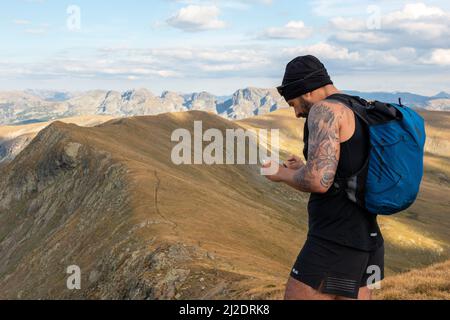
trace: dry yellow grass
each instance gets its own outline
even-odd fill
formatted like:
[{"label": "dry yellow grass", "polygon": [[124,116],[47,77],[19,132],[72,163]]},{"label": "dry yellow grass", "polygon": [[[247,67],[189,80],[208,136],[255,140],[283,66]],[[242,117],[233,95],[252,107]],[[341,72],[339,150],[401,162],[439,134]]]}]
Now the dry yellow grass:
[{"label": "dry yellow grass", "polygon": [[446,300],[450,300],[450,259],[448,261],[422,269],[414,270],[410,272],[390,277],[382,283],[382,289],[378,291],[375,291],[375,299],[394,300],[432,300],[437,299]]},{"label": "dry yellow grass", "polygon": [[108,121],[114,118],[110,116],[78,116],[80,117],[65,118],[52,121],[37,123],[15,126],[0,126],[0,140],[4,140],[11,139],[24,135],[28,135],[33,138],[37,133],[55,121],[59,121],[65,123],[72,124],[76,124],[82,126],[94,126],[107,121]]}]

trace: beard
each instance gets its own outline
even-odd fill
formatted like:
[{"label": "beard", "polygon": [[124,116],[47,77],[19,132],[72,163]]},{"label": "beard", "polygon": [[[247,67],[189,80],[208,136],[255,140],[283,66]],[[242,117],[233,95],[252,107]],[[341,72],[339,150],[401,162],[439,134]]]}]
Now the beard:
[{"label": "beard", "polygon": [[298,117],[303,118],[307,118],[312,107],[313,107],[314,103],[309,102],[300,97],[300,101],[302,105],[302,109],[306,110],[305,111],[298,114]]}]

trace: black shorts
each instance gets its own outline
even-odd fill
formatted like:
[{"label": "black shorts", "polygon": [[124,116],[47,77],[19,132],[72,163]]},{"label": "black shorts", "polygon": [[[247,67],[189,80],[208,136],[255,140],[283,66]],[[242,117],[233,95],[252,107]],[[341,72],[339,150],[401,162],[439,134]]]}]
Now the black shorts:
[{"label": "black shorts", "polygon": [[352,299],[357,299],[360,288],[372,285],[384,279],[384,245],[372,252],[363,251],[344,246],[330,241],[314,237],[308,237],[306,242],[296,261],[291,273],[291,277],[315,289],[322,293],[345,297]]}]

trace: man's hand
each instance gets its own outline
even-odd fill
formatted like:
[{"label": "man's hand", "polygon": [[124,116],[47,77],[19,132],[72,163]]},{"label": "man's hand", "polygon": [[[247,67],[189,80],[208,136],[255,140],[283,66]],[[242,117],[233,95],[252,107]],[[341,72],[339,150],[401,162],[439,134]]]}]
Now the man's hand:
[{"label": "man's hand", "polygon": [[278,167],[278,169],[276,173],[272,175],[265,175],[265,177],[269,180],[273,182],[283,182],[285,177],[285,171],[288,170],[290,170],[285,167],[281,166],[277,163],[273,161],[268,161],[264,163],[262,167],[266,169],[270,168],[273,166]]},{"label": "man's hand", "polygon": [[269,162],[262,167],[267,169],[273,165],[276,173],[267,176],[268,179],[274,182],[283,182],[296,189],[303,192],[314,193],[326,193],[331,187],[335,178],[340,156],[340,123],[344,113],[345,107],[337,103],[327,101],[323,101],[316,104],[311,108],[308,121],[309,137],[308,161],[305,165],[298,157],[292,156],[284,163],[284,167],[277,163]]},{"label": "man's hand", "polygon": [[294,155],[291,155],[284,163],[285,167],[292,170],[298,170],[305,166],[305,163],[298,157]]}]

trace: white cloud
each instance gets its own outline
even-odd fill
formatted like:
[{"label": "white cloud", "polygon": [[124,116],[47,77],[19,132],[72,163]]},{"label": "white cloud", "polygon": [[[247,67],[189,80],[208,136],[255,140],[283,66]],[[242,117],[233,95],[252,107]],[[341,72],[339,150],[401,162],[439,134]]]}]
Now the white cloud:
[{"label": "white cloud", "polygon": [[401,67],[407,65],[414,65],[418,58],[415,48],[403,48],[387,51],[372,50],[366,51],[355,51],[343,46],[334,45],[324,42],[296,47],[254,47],[250,45],[237,47],[173,47],[138,49],[121,47],[98,50],[87,55],[74,52],[68,52],[60,55],[56,59],[44,60],[34,64],[8,63],[8,70],[2,69],[3,75],[22,77],[31,75],[35,78],[50,78],[65,77],[99,79],[122,79],[157,80],[166,78],[175,79],[225,79],[239,76],[244,78],[259,77],[281,77],[287,62],[297,56],[310,54],[315,55],[334,70],[345,70],[350,73],[356,70],[378,70],[384,66]]},{"label": "white cloud", "polygon": [[361,54],[363,57],[362,61],[364,61],[367,67],[374,69],[383,66],[388,66],[393,67],[397,66],[401,67],[407,65],[413,65],[417,63],[418,54],[416,49],[408,47],[401,48],[388,50],[367,50]]},{"label": "white cloud", "polygon": [[354,31],[356,32],[350,31],[341,31],[333,36],[332,39],[339,42],[352,43],[360,43],[365,44],[380,45],[389,42],[389,38],[382,34],[375,32],[369,32],[371,31],[366,32]]},{"label": "white cloud", "polygon": [[173,16],[167,20],[167,23],[173,27],[189,32],[194,32],[201,31],[224,28],[226,23],[219,19],[220,10],[217,6],[213,5],[189,5],[186,7],[182,8]]},{"label": "white cloud", "polygon": [[432,7],[427,5],[423,3],[409,3],[411,4],[406,4],[402,10],[391,13],[386,16],[386,21],[390,23],[395,22],[402,20],[418,20],[424,18],[429,18],[444,17],[448,15],[441,9],[437,7]]},{"label": "white cloud", "polygon": [[312,28],[306,27],[303,21],[289,21],[285,26],[281,27],[273,27],[268,29],[263,33],[263,37],[267,38],[276,39],[304,39],[309,37],[312,33]]},{"label": "white cloud", "polygon": [[244,75],[249,72],[263,74],[271,61],[270,57],[266,51],[243,47],[239,48],[228,48],[226,51],[221,48],[175,48],[153,49],[144,55],[151,54],[157,60],[168,66],[176,62],[182,73],[191,76],[215,77],[222,76],[226,77],[230,76],[230,72],[234,72],[233,75],[237,73]]},{"label": "white cloud", "polygon": [[15,19],[17,20],[13,20],[13,23],[18,26],[21,26],[27,29],[22,29],[25,33],[38,35],[39,34],[43,34],[47,32],[50,26],[50,24],[46,23],[41,23],[39,24],[33,23],[29,20],[21,19]]},{"label": "white cloud", "polygon": [[238,74],[244,76],[251,74],[265,75],[271,64],[272,60],[267,52],[246,47],[222,49],[224,48],[192,47],[172,47],[141,49],[135,49],[122,47],[114,48],[109,47],[87,54],[81,54],[74,52],[59,53],[58,58],[44,60],[34,63],[24,63],[9,61],[4,67],[0,64],[0,70],[4,76],[20,77],[32,75],[37,78],[71,77],[79,78],[114,79],[131,79],[150,80],[166,78],[182,78],[187,79],[203,77],[208,78],[230,77]]},{"label": "white cloud", "polygon": [[[330,17],[343,16],[345,17],[366,15],[368,6],[368,1],[354,0],[348,0],[344,1],[340,0],[311,0],[310,3],[313,13],[318,16],[325,17]],[[377,0],[376,4],[381,7],[388,8],[392,3],[399,2],[393,0]]]},{"label": "white cloud", "polygon": [[231,49],[226,51],[214,49],[201,49],[195,54],[195,58],[201,60],[212,62],[226,63],[233,62],[244,62],[265,61],[261,56],[259,52],[255,50],[247,49]]},{"label": "white cloud", "polygon": [[397,10],[380,16],[380,29],[371,30],[367,27],[366,18],[348,18],[340,17],[331,19],[330,22],[331,41],[343,44],[360,44],[363,46],[368,44],[372,45],[372,48],[387,49],[394,47],[423,47],[421,48],[445,47],[450,45],[450,14],[439,8],[432,6],[428,6],[422,3],[406,4],[401,10]]},{"label": "white cloud", "polygon": [[450,66],[450,49],[437,49],[432,52],[432,53],[430,58],[424,61],[425,63],[438,65],[445,66]]},{"label": "white cloud", "polygon": [[330,19],[330,22],[333,28],[337,28],[338,30],[351,31],[358,31],[365,28],[366,26],[365,22],[359,18],[348,18],[338,17],[334,17]]},{"label": "white cloud", "polygon": [[[241,10],[245,9],[249,9],[253,4],[257,4],[271,5],[273,2],[273,0],[225,0],[219,1],[221,0],[217,0],[213,2],[217,6],[221,8],[228,8]],[[214,1],[208,0],[172,0],[172,1],[184,4],[193,5],[209,5]]]},{"label": "white cloud", "polygon": [[386,17],[382,19],[382,25],[388,29],[396,31],[399,33],[406,33],[424,40],[438,40],[442,37],[447,37],[447,42],[450,35],[450,14],[437,7],[428,6],[422,3],[417,3],[415,4],[406,4],[402,10],[390,13]]},{"label": "white cloud", "polygon": [[27,25],[31,24],[31,21],[22,19],[15,19],[17,20],[13,20],[13,23],[16,25]]},{"label": "white cloud", "polygon": [[38,35],[39,34],[43,34],[47,32],[47,30],[48,29],[40,27],[42,28],[34,28],[26,29],[25,31],[26,33]]},{"label": "white cloud", "polygon": [[138,62],[134,59],[127,59],[127,54],[122,55],[122,52],[111,53],[110,59],[103,59],[100,51],[100,55],[80,56],[76,58],[72,58],[68,56],[61,56],[58,58],[32,63],[9,62],[8,65],[0,66],[0,70],[5,76],[16,77],[24,77],[32,79],[55,79],[68,77],[73,78],[112,79],[146,79],[177,78],[181,75],[175,70],[153,63]]},{"label": "white cloud", "polygon": [[291,56],[300,55],[307,55],[309,54],[317,56],[319,59],[340,60],[350,60],[354,62],[360,60],[360,54],[357,52],[350,52],[347,48],[335,46],[329,44],[324,42],[321,42],[316,44],[308,46],[304,46],[293,48],[287,48],[283,49],[283,53]]}]

